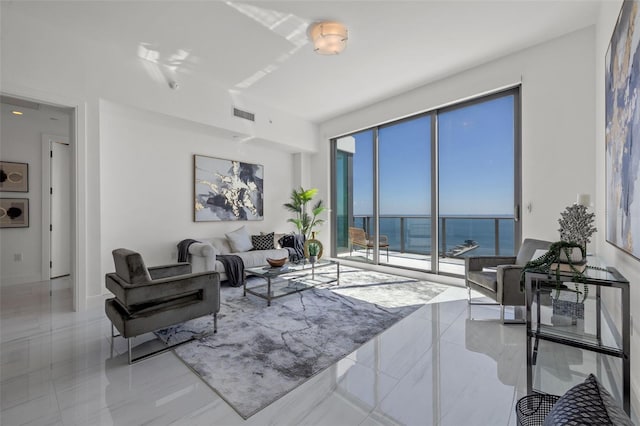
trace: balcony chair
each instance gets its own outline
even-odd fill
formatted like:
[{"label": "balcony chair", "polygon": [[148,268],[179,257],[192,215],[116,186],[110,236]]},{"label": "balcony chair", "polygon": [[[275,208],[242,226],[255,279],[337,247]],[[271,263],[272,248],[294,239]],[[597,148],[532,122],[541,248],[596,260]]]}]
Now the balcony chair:
[{"label": "balcony chair", "polygon": [[[105,300],[105,311],[112,324],[112,343],[115,336],[114,327],[119,331],[119,335],[127,339],[129,364],[169,350],[177,345],[165,346],[160,350],[132,359],[131,338],[213,313],[214,325],[213,333],[217,332],[217,313],[220,309],[220,290],[219,273],[213,272],[191,273],[191,264],[183,263],[147,268],[140,254],[120,247],[112,252],[115,265],[115,272],[106,274],[106,286],[116,297]],[[201,337],[199,334],[188,341]]]},{"label": "balcony chair", "polygon": [[[524,320],[504,320],[505,306],[525,306],[525,295],[520,285],[522,268],[533,256],[536,250],[548,250],[552,242],[534,239],[525,239],[516,256],[471,256],[465,258],[465,280],[468,291],[468,304],[473,305],[501,305],[501,319],[503,323],[524,323]],[[475,290],[487,297],[493,299],[496,303],[487,303],[473,302],[471,296],[471,290]]]},{"label": "balcony chair", "polygon": [[[368,260],[369,250],[375,247],[375,240],[369,239],[366,233],[363,229],[355,227],[349,227],[350,256],[354,250],[354,246],[361,247],[366,249],[366,255]],[[380,235],[378,249],[386,249],[387,263],[389,260],[389,249],[388,238],[384,235]]]}]

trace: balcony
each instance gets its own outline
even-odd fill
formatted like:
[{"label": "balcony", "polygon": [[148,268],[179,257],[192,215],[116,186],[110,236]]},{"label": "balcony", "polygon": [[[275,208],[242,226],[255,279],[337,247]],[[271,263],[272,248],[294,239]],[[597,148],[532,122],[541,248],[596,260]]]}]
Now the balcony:
[{"label": "balcony", "polygon": [[[515,251],[514,226],[514,217],[507,215],[444,215],[439,217],[438,225],[440,240],[438,246],[438,272],[461,276],[464,275],[464,257],[480,255],[513,255]],[[422,216],[416,215],[408,216],[380,215],[380,234],[387,236],[389,243],[389,257],[387,261],[386,250],[380,252],[380,264],[395,266],[428,271],[432,270],[431,260],[432,254],[431,216]],[[348,224],[338,223],[338,256],[342,258],[373,263],[373,254],[362,249],[351,251],[348,242]],[[364,229],[371,236],[373,228],[373,216],[353,216],[353,225]]]}]

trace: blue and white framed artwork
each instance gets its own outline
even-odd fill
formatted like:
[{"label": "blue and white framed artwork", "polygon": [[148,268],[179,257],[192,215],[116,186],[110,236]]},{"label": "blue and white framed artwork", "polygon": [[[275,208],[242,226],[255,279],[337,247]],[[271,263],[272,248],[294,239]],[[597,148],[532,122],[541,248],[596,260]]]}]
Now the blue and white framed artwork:
[{"label": "blue and white framed artwork", "polygon": [[640,258],[640,83],[640,54],[639,49],[640,27],[639,2],[624,0],[606,56],[605,96],[606,110],[606,151],[605,155],[606,171],[606,240],[612,244],[637,258]]},{"label": "blue and white framed artwork", "polygon": [[198,155],[194,155],[194,222],[213,221],[230,221],[263,220],[263,193],[264,169],[262,165]]}]

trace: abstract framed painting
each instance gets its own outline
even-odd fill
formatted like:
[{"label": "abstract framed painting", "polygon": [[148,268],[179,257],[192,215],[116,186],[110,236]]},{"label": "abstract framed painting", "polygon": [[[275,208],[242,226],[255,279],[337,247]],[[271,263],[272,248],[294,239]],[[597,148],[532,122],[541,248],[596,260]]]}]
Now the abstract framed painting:
[{"label": "abstract framed painting", "polygon": [[624,0],[606,55],[605,90],[605,108],[606,120],[605,124],[606,210],[606,240],[612,244],[635,257],[640,259],[640,54],[639,49],[640,27],[639,2]]},{"label": "abstract framed painting", "polygon": [[194,222],[213,221],[230,221],[263,220],[263,189],[264,169],[261,165],[194,154]]},{"label": "abstract framed painting", "polygon": [[29,199],[23,198],[0,198],[0,228],[14,228],[29,227]]},{"label": "abstract framed painting", "polygon": [[26,163],[10,162],[0,161],[0,191],[5,192],[29,192],[28,183],[28,164]]}]

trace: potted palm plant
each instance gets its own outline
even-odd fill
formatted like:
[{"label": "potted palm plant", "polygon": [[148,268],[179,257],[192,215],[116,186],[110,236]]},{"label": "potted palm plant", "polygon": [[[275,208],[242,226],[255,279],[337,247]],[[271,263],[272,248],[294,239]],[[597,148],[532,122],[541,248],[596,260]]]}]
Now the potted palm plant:
[{"label": "potted palm plant", "polygon": [[312,201],[319,190],[315,188],[307,189],[301,188],[292,190],[290,197],[290,202],[283,204],[285,208],[296,216],[287,220],[296,226],[299,233],[305,240],[311,238],[314,228],[323,224],[325,220],[318,218],[326,209],[321,199],[313,203],[309,212],[308,206]]}]

